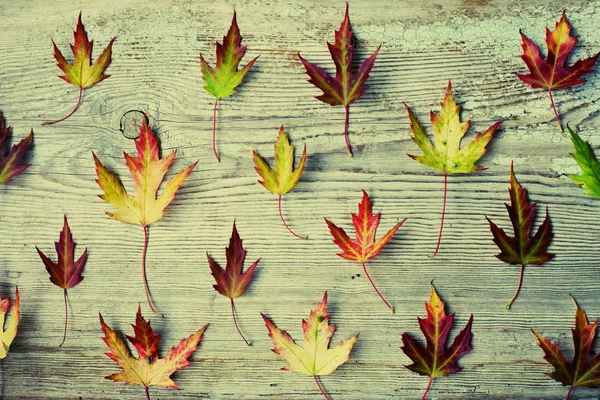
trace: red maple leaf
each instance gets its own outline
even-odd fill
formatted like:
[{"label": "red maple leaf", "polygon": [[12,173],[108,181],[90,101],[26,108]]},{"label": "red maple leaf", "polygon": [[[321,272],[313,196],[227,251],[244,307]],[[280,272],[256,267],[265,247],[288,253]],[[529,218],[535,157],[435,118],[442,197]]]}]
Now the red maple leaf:
[{"label": "red maple leaf", "polygon": [[327,43],[332,58],[336,68],[336,74],[333,78],[322,68],[307,61],[298,54],[300,60],[304,66],[312,84],[323,91],[322,95],[315,97],[323,102],[333,106],[343,105],[345,109],[344,138],[345,138],[348,155],[352,156],[350,145],[348,140],[347,131],[349,119],[349,105],[362,96],[365,92],[363,87],[369,76],[381,47],[381,44],[374,53],[364,61],[356,73],[352,73],[351,67],[354,48],[354,40],[348,13],[348,2],[346,8],[345,16],[338,31],[335,31],[335,44]]},{"label": "red maple leaf", "polygon": [[50,276],[50,281],[57,286],[63,289],[65,309],[65,319],[63,339],[59,347],[65,343],[67,330],[68,314],[67,289],[71,288],[80,283],[83,279],[82,273],[87,259],[87,247],[76,262],[74,253],[75,246],[67,219],[65,214],[63,228],[60,234],[58,242],[54,242],[58,258],[56,263],[49,259],[36,245],[36,249],[46,268]]},{"label": "red maple leaf", "polygon": [[596,388],[600,383],[600,355],[591,356],[593,343],[596,335],[598,320],[589,325],[585,311],[580,309],[576,302],[575,326],[572,330],[572,334],[574,345],[574,353],[572,362],[567,361],[564,355],[556,343],[550,341],[532,330],[538,340],[540,348],[545,352],[544,359],[550,363],[555,369],[553,372],[544,374],[561,383],[565,386],[570,385],[566,398],[568,400],[573,389],[578,386],[584,386],[592,388]]},{"label": "red maple leaf", "polygon": [[525,267],[528,264],[541,265],[553,258],[555,254],[550,254],[546,251],[553,237],[551,221],[547,209],[545,218],[535,235],[531,238],[531,231],[536,212],[536,203],[529,204],[526,189],[522,187],[516,179],[512,163],[511,162],[509,195],[511,200],[511,205],[505,203],[514,231],[514,237],[509,237],[502,228],[500,228],[486,216],[493,236],[493,240],[502,252],[495,256],[508,264],[521,265],[520,280],[515,294],[506,307],[508,310],[516,299],[521,289]]},{"label": "red maple leaf", "polygon": [[32,164],[19,164],[26,155],[33,136],[33,130],[31,130],[30,134],[19,142],[18,144],[14,144],[6,156],[4,156],[4,147],[7,142],[12,127],[10,126],[4,128],[3,114],[0,114],[0,184],[11,182],[13,178],[20,174]]},{"label": "red maple leaf", "polygon": [[578,36],[570,36],[572,26],[568,21],[564,11],[561,18],[556,24],[554,32],[546,27],[546,44],[548,51],[546,59],[542,58],[537,45],[521,32],[523,53],[521,57],[531,72],[527,74],[516,74],[519,79],[533,88],[540,88],[547,89],[560,131],[563,131],[559,115],[555,105],[552,93],[552,89],[562,89],[584,83],[583,76],[591,72],[600,54],[581,60],[577,60],[571,67],[565,66],[568,57],[572,51],[578,39]]},{"label": "red maple leaf", "polygon": [[256,260],[247,270],[243,272],[243,266],[246,254],[246,250],[242,247],[242,241],[238,232],[234,221],[231,238],[230,237],[229,246],[225,248],[226,257],[227,261],[226,268],[222,269],[207,252],[207,256],[211,273],[217,283],[213,286],[217,292],[229,298],[231,303],[231,311],[234,323],[238,332],[247,345],[252,346],[243,335],[238,325],[235,314],[234,298],[241,296],[245,291],[247,286],[251,280],[254,272],[259,263],[260,259]]},{"label": "red maple leaf", "polygon": [[374,238],[380,219],[380,213],[373,215],[372,210],[372,204],[366,191],[363,190],[363,198],[358,207],[358,214],[352,214],[352,220],[356,234],[356,239],[352,240],[343,229],[338,227],[325,218],[325,220],[334,239],[333,242],[343,251],[337,255],[348,260],[361,262],[364,271],[368,279],[379,296],[390,310],[393,312],[393,308],[384,298],[375,285],[366,268],[365,262],[375,257],[390,240],[395,233],[402,225],[406,220],[406,218],[398,223],[376,242]]},{"label": "red maple leaf", "polygon": [[472,350],[471,343],[472,336],[471,329],[473,316],[471,315],[466,325],[455,338],[450,347],[446,347],[448,336],[453,324],[455,313],[446,316],[443,302],[438,295],[432,283],[430,303],[425,303],[427,315],[426,319],[418,318],[419,326],[425,337],[427,343],[425,348],[415,339],[407,333],[402,333],[402,339],[404,346],[400,348],[414,362],[405,367],[421,375],[430,377],[429,383],[421,400],[426,398],[434,378],[441,377],[460,372],[463,368],[458,365],[458,360]]}]

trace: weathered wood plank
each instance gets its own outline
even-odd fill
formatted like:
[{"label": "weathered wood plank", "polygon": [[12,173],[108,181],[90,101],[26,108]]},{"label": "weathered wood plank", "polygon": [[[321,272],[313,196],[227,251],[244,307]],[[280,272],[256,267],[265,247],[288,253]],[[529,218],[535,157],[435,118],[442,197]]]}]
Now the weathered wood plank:
[{"label": "weathered wood plank", "polygon": [[[541,44],[544,30],[566,8],[580,38],[575,56],[588,56],[599,49],[598,1],[528,2],[483,1],[350,1],[351,13],[361,59],[383,42],[383,48],[367,86],[367,94],[352,106],[350,130],[355,157],[347,158],[342,138],[343,110],[326,106],[311,97],[319,92],[308,84],[296,52],[332,70],[325,45],[340,21],[345,3],[286,0],[261,3],[107,0],[103,2],[37,1],[0,3],[4,29],[0,41],[0,109],[18,139],[34,127],[35,143],[31,168],[9,185],[1,188],[0,295],[12,294],[17,283],[22,295],[23,319],[10,356],[0,363],[0,399],[138,399],[142,388],[111,383],[102,378],[118,369],[104,354],[97,314],[101,311],[110,325],[127,334],[139,302],[147,316],[140,270],[142,228],[113,221],[102,213],[110,208],[97,197],[92,150],[130,185],[121,151],[133,151],[133,144],[118,131],[121,116],[130,109],[146,110],[160,135],[164,152],[180,149],[173,170],[201,160],[162,220],[151,227],[147,274],[154,300],[166,317],[152,322],[164,337],[162,352],[207,322],[211,324],[191,367],[176,375],[181,391],[152,388],[153,398],[222,399],[322,399],[310,378],[278,370],[284,363],[277,360],[258,312],[265,312],[282,328],[299,338],[301,320],[329,289],[333,322],[339,326],[333,341],[362,332],[350,361],[322,382],[333,399],[419,399],[428,381],[403,368],[408,361],[399,348],[401,332],[418,333],[416,315],[422,315],[432,279],[460,325],[473,313],[474,351],[463,359],[465,372],[436,381],[429,398],[534,399],[564,398],[567,390],[542,374],[550,370],[530,332],[532,327],[568,348],[574,308],[568,293],[575,296],[593,319],[600,314],[598,295],[598,203],[572,184],[566,175],[577,171],[568,136],[557,132],[547,94],[522,85],[513,74],[525,70],[520,59],[520,27]],[[486,172],[450,178],[445,233],[439,256],[428,258],[435,245],[441,209],[442,176],[409,159],[405,153],[419,153],[412,141],[403,102],[409,104],[425,124],[428,110],[436,109],[449,78],[463,107],[463,117],[473,119],[473,131],[480,131],[501,118],[506,120],[481,164],[490,168]],[[506,228],[509,224],[503,204],[507,199],[508,168],[513,159],[517,176],[541,207],[549,206],[556,234],[551,250],[558,256],[545,267],[527,267],[522,295],[509,313],[503,307],[515,290],[519,270],[497,260],[484,213]],[[215,41],[223,36],[235,7],[250,57],[262,55],[237,95],[220,103],[218,144],[223,162],[215,163],[211,150],[212,98],[203,91],[198,59],[200,50],[212,61]],[[368,190],[382,216],[381,232],[408,216],[396,238],[368,265],[371,275],[397,312],[392,316],[373,292],[359,265],[337,258],[323,216],[348,229],[362,189]],[[69,121],[46,128],[38,124],[65,115],[75,103],[77,92],[56,77],[50,38],[66,51],[79,10],[98,52],[116,35],[110,79],[85,92],[82,107]],[[280,224],[275,197],[258,185],[250,154],[254,148],[267,157],[281,123],[297,146],[306,140],[309,157],[300,185],[284,199],[284,214],[297,232],[311,236],[306,242],[292,238]],[[234,217],[251,260],[261,257],[260,267],[245,296],[236,301],[240,325],[253,344],[249,349],[236,335],[227,301],[214,291],[204,252],[222,260]],[[33,246],[50,251],[67,213],[79,250],[89,247],[84,283],[68,293],[72,313],[66,345],[61,349],[63,310],[61,290],[52,286]],[[586,85],[555,93],[561,116],[598,147],[600,82],[595,74]],[[577,389],[579,396],[597,396],[593,390]]]}]

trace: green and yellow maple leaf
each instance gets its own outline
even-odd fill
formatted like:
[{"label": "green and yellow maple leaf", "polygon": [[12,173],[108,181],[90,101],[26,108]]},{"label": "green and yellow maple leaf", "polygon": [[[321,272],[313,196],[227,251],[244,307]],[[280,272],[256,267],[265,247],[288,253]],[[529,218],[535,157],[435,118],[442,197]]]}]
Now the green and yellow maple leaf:
[{"label": "green and yellow maple leaf", "polygon": [[487,146],[502,121],[498,121],[482,133],[477,134],[473,140],[466,146],[461,149],[460,145],[463,138],[470,126],[471,121],[461,122],[460,117],[461,106],[457,105],[452,92],[451,82],[449,80],[439,115],[430,111],[430,119],[434,130],[435,146],[434,146],[412,110],[405,104],[408,114],[413,134],[412,139],[423,152],[423,156],[410,155],[408,156],[423,164],[443,172],[444,176],[444,196],[441,221],[437,245],[433,255],[437,254],[440,246],[445,215],[447,188],[447,174],[464,173],[486,170],[475,163],[487,152]]},{"label": "green and yellow maple leaf", "polygon": [[299,238],[306,239],[306,236],[301,236],[292,231],[283,217],[282,208],[282,196],[294,188],[297,184],[304,170],[307,155],[306,150],[306,142],[304,145],[304,150],[297,169],[293,171],[294,157],[294,147],[290,144],[288,136],[281,125],[276,144],[274,145],[275,153],[274,164],[275,168],[273,170],[266,160],[265,160],[253,150],[253,157],[255,169],[262,179],[259,183],[272,193],[278,195],[278,207],[281,220],[290,233]]}]

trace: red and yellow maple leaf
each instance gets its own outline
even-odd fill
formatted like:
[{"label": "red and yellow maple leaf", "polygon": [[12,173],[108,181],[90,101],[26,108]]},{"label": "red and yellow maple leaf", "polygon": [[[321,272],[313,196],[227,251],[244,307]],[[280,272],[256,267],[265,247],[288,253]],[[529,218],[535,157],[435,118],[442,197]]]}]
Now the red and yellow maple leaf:
[{"label": "red and yellow maple leaf", "polygon": [[304,342],[302,347],[296,344],[289,334],[285,331],[277,328],[268,317],[261,313],[274,346],[273,352],[279,355],[281,359],[288,362],[287,366],[282,368],[283,370],[302,373],[313,377],[318,387],[325,398],[330,399],[322,387],[317,377],[318,376],[331,374],[341,365],[348,361],[352,350],[360,334],[353,337],[342,340],[338,346],[333,348],[328,348],[332,336],[336,329],[336,325],[329,325],[329,318],[327,300],[327,292],[325,292],[323,299],[318,305],[316,309],[311,311],[307,320],[302,320],[302,327],[304,334]]},{"label": "red and yellow maple leaf", "polygon": [[540,348],[545,352],[544,358],[556,369],[552,372],[544,374],[561,383],[565,386],[570,385],[566,398],[568,400],[574,388],[581,386],[595,388],[600,385],[600,355],[592,356],[592,345],[595,339],[598,322],[597,320],[589,324],[585,311],[580,309],[575,300],[576,309],[575,322],[575,326],[572,330],[572,334],[574,345],[574,351],[573,360],[569,362],[564,355],[557,344],[550,341],[531,329],[538,340]]},{"label": "red and yellow maple leaf", "polygon": [[27,153],[32,139],[33,139],[33,129],[27,137],[21,140],[18,144],[14,144],[6,156],[4,156],[4,148],[6,143],[8,143],[8,138],[12,127],[10,126],[4,128],[4,122],[3,115],[0,113],[0,184],[11,182],[13,178],[20,174],[32,164],[20,164],[20,163]]},{"label": "red and yellow maple leaf", "polygon": [[461,122],[460,114],[461,106],[457,105],[453,95],[451,82],[449,80],[439,114],[430,111],[430,118],[434,133],[435,142],[434,146],[413,111],[405,104],[410,122],[410,126],[413,133],[412,139],[419,147],[423,151],[423,155],[418,156],[409,154],[411,158],[425,165],[443,172],[444,176],[443,202],[441,219],[436,248],[431,256],[435,256],[439,252],[443,231],[446,209],[448,174],[480,172],[486,169],[475,164],[487,151],[487,146],[503,121],[498,121],[483,132],[477,134],[464,148],[460,147],[462,139],[470,127],[471,121]]},{"label": "red and yellow maple leaf", "polygon": [[458,360],[472,350],[471,343],[472,336],[471,329],[473,316],[471,315],[466,325],[455,338],[450,347],[446,346],[448,335],[452,327],[455,314],[446,315],[443,302],[438,295],[432,283],[430,303],[425,303],[427,315],[426,319],[418,318],[419,326],[426,339],[426,347],[422,346],[419,342],[407,333],[402,334],[403,345],[401,350],[414,362],[405,367],[421,375],[430,377],[429,383],[421,399],[425,399],[435,378],[441,377],[460,372],[463,368],[458,365]]},{"label": "red and yellow maple leaf", "polygon": [[6,330],[4,330],[5,319],[10,305],[10,298],[0,299],[0,359],[6,358],[8,354],[10,346],[15,338],[18,330],[18,326],[20,319],[20,297],[18,287],[16,287],[15,297],[15,301],[10,310],[11,319]]},{"label": "red and yellow maple leaf", "polygon": [[178,389],[177,384],[169,377],[175,372],[193,364],[188,359],[199,346],[203,334],[208,324],[187,338],[180,341],[178,345],[171,348],[165,358],[159,358],[158,348],[162,335],[154,333],[149,321],[143,318],[140,307],[138,307],[135,324],[131,325],[135,332],[133,337],[126,335],[126,337],[135,348],[138,354],[138,359],[134,358],[126,344],[118,335],[116,331],[106,324],[101,314],[99,314],[101,327],[104,334],[103,340],[111,350],[106,355],[117,363],[124,371],[109,375],[106,379],[127,384],[138,384],[144,386],[146,399],[149,400],[149,386],[157,386]]},{"label": "red and yellow maple leaf", "polygon": [[345,16],[338,31],[335,31],[335,39],[334,44],[327,43],[329,51],[336,67],[336,74],[333,78],[322,68],[305,60],[299,53],[298,56],[310,78],[309,82],[324,92],[322,95],[315,97],[323,102],[332,106],[343,105],[345,109],[344,138],[345,138],[348,155],[352,156],[347,132],[349,120],[349,106],[365,93],[363,86],[367,81],[381,47],[381,44],[374,53],[364,61],[356,73],[352,73],[352,64],[354,49],[354,39],[349,18],[348,3],[346,3]]},{"label": "red and yellow maple leaf", "polygon": [[366,191],[363,190],[363,198],[358,207],[358,214],[352,214],[352,220],[356,234],[356,239],[352,240],[343,229],[338,227],[325,218],[325,220],[334,239],[333,242],[343,251],[337,255],[348,260],[361,262],[364,271],[368,279],[379,296],[390,310],[393,312],[393,308],[382,295],[375,285],[366,268],[365,262],[375,257],[390,240],[395,233],[402,225],[406,220],[406,218],[398,223],[376,242],[375,235],[380,219],[380,213],[373,215],[372,210],[372,204]]},{"label": "red and yellow maple leaf", "polygon": [[550,254],[546,251],[553,237],[552,226],[547,207],[546,216],[535,235],[531,238],[531,231],[536,212],[536,203],[529,204],[527,196],[527,190],[520,185],[516,179],[512,163],[511,162],[509,195],[511,200],[511,205],[505,203],[513,228],[515,236],[511,238],[500,228],[487,217],[493,237],[493,241],[501,251],[496,257],[509,264],[522,266],[517,291],[506,307],[508,310],[516,299],[521,289],[525,267],[528,264],[541,265],[553,258],[555,254]]},{"label": "red and yellow maple leaf", "polygon": [[565,65],[569,56],[578,40],[578,36],[570,36],[572,26],[566,18],[564,11],[561,18],[556,24],[553,32],[546,28],[546,36],[547,56],[544,60],[537,45],[521,32],[523,53],[521,57],[526,64],[530,72],[529,74],[516,74],[519,79],[533,88],[547,89],[551,103],[560,131],[563,131],[560,118],[554,102],[552,90],[565,88],[584,83],[582,77],[591,72],[600,54],[581,60],[577,60],[571,67]]},{"label": "red and yellow maple leaf", "polygon": [[290,233],[299,238],[307,240],[307,236],[302,236],[295,233],[286,222],[283,216],[282,209],[282,196],[294,188],[297,184],[304,170],[307,155],[306,152],[306,142],[304,145],[304,150],[296,170],[293,170],[294,158],[294,146],[289,144],[289,139],[282,124],[275,146],[274,169],[272,169],[266,160],[253,150],[253,160],[255,165],[255,169],[262,179],[258,181],[261,185],[271,192],[278,195],[278,208],[281,221]]},{"label": "red and yellow maple leaf", "polygon": [[215,97],[215,101],[213,111],[213,152],[218,162],[219,156],[216,146],[216,136],[217,110],[219,99],[225,98],[230,96],[236,92],[236,87],[240,85],[258,58],[258,56],[253,59],[247,64],[243,68],[239,69],[239,65],[246,52],[247,46],[241,46],[242,38],[237,22],[236,12],[234,12],[232,22],[227,34],[223,39],[223,43],[216,42],[216,65],[213,69],[206,61],[201,53],[200,58],[202,77],[205,84],[204,89]]},{"label": "red and yellow maple leaf", "polygon": [[111,39],[108,45],[93,65],[91,61],[93,42],[88,40],[87,33],[81,19],[82,16],[80,11],[77,27],[74,32],[74,44],[70,46],[74,59],[72,64],[68,62],[53,40],[54,56],[57,62],[57,66],[63,71],[65,75],[59,76],[62,80],[79,87],[79,95],[77,103],[74,109],[64,117],[58,120],[50,122],[45,122],[41,125],[51,125],[65,120],[75,113],[81,103],[84,88],[90,87],[109,77],[104,72],[111,62],[112,50],[112,46],[115,38]]},{"label": "red and yellow maple leaf", "polygon": [[63,339],[59,347],[65,343],[67,330],[68,314],[67,289],[71,288],[80,283],[83,279],[82,273],[87,259],[87,247],[76,262],[74,253],[75,246],[67,219],[65,214],[63,228],[60,234],[58,242],[55,242],[55,248],[57,253],[58,259],[56,263],[49,258],[36,246],[36,249],[46,268],[50,276],[50,281],[57,286],[63,289],[65,309],[65,319]]},{"label": "red and yellow maple leaf", "polygon": [[142,256],[142,271],[146,297],[150,308],[156,315],[161,316],[154,307],[150,299],[146,277],[146,255],[148,244],[148,226],[162,218],[165,214],[165,209],[175,197],[176,192],[197,164],[198,160],[178,173],[167,182],[160,196],[157,196],[157,192],[176,155],[177,150],[164,158],[160,158],[158,138],[153,135],[146,116],[144,116],[140,132],[140,137],[135,141],[138,157],[133,157],[126,153],[124,155],[127,166],[132,176],[135,190],[135,196],[129,195],[118,177],[107,169],[93,153],[96,166],[97,182],[105,194],[98,196],[103,200],[111,204],[116,208],[116,212],[105,212],[111,217],[122,222],[142,225],[144,232],[144,244]]},{"label": "red and yellow maple leaf", "polygon": [[217,283],[213,286],[216,291],[230,299],[232,317],[236,328],[238,332],[247,345],[252,346],[244,336],[239,328],[235,314],[234,298],[240,297],[245,291],[247,286],[252,279],[255,270],[259,263],[260,259],[256,260],[246,271],[243,271],[243,265],[247,251],[242,246],[242,241],[238,232],[234,221],[231,238],[230,237],[229,246],[225,248],[227,264],[225,269],[221,268],[207,252],[207,256],[211,273]]}]

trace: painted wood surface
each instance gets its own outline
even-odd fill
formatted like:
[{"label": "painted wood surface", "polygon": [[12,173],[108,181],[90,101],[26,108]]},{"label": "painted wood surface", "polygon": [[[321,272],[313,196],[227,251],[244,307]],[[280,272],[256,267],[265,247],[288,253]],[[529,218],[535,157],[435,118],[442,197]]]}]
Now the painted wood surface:
[{"label": "painted wood surface", "polygon": [[[145,303],[141,276],[142,228],[109,219],[95,179],[92,150],[131,187],[121,153],[134,151],[133,143],[118,130],[122,114],[133,109],[147,112],[161,139],[164,153],[179,149],[173,172],[196,160],[201,161],[168,209],[169,214],[149,229],[148,276],[152,296],[165,319],[152,318],[155,329],[163,335],[161,353],[203,325],[210,322],[200,349],[192,357],[194,365],[175,375],[180,391],[151,388],[152,399],[322,399],[311,378],[279,370],[286,364],[276,358],[259,312],[264,312],[296,338],[301,338],[301,322],[328,289],[336,342],[361,331],[350,361],[321,381],[333,399],[415,399],[421,397],[428,380],[402,367],[409,362],[400,349],[402,331],[420,335],[416,317],[424,315],[432,279],[461,327],[473,313],[474,351],[462,359],[463,373],[434,381],[430,399],[564,399],[567,389],[542,374],[551,370],[529,329],[534,328],[569,350],[575,308],[569,294],[575,296],[592,319],[600,316],[598,200],[584,195],[566,176],[577,171],[568,134],[558,132],[546,92],[521,84],[513,73],[526,71],[520,56],[519,28],[542,44],[545,26],[552,26],[564,8],[581,37],[574,56],[589,56],[600,50],[599,1],[527,1],[476,0],[396,1],[350,0],[350,8],[360,61],[383,43],[364,97],[351,106],[350,137],[355,156],[347,157],[342,136],[343,108],[327,106],[312,98],[320,92],[308,83],[296,53],[333,70],[325,44],[343,17],[344,3],[302,0],[184,2],[116,0],[95,1],[34,0],[0,3],[3,29],[0,38],[0,108],[16,139],[35,129],[32,166],[12,183],[0,188],[0,295],[12,295],[17,284],[22,294],[22,321],[9,357],[0,362],[2,399],[140,399],[144,388],[108,382],[103,377],[118,370],[101,339],[98,312],[117,330],[128,334],[139,302],[146,317],[153,317]],[[403,101],[411,106],[425,125],[429,109],[437,109],[449,78],[463,107],[463,118],[474,121],[468,139],[500,119],[506,120],[480,164],[490,169],[467,176],[450,176],[445,233],[439,255],[430,259],[438,233],[444,177],[405,156],[419,151],[411,140]],[[522,294],[509,312],[503,307],[515,291],[519,269],[498,261],[484,213],[506,228],[509,224],[503,202],[508,201],[509,164],[514,160],[517,177],[543,209],[548,205],[556,234],[550,250],[558,256],[543,267],[527,267]],[[213,62],[214,42],[225,34],[235,8],[248,51],[246,60],[261,56],[237,94],[220,103],[218,134],[221,163],[215,161],[211,150],[212,98],[203,89],[198,56],[201,51]],[[373,278],[397,311],[392,316],[368,284],[359,264],[338,258],[323,217],[350,230],[350,212],[355,212],[363,188],[368,191],[382,217],[380,234],[405,217],[409,219],[378,257],[367,264]],[[75,104],[78,89],[58,79],[50,39],[66,52],[80,9],[96,54],[116,35],[110,78],[85,92],[81,109],[65,123],[43,127],[39,123],[64,116]],[[310,237],[305,241],[292,237],[279,222],[277,199],[258,184],[250,152],[272,156],[272,145],[282,123],[298,148],[306,140],[309,158],[299,186],[284,197],[284,213],[295,230]],[[228,300],[215,292],[204,252],[222,262],[234,217],[250,259],[262,258],[254,280],[236,306],[241,327],[254,346],[248,348],[234,330]],[[62,348],[63,302],[61,290],[51,284],[34,246],[50,253],[62,225],[62,216],[67,213],[79,251],[90,249],[84,281],[69,293],[71,312],[67,342]],[[555,93],[558,109],[567,123],[595,146],[600,145],[600,77],[595,72],[585,85]],[[574,398],[598,398],[592,389],[576,389]]]}]

